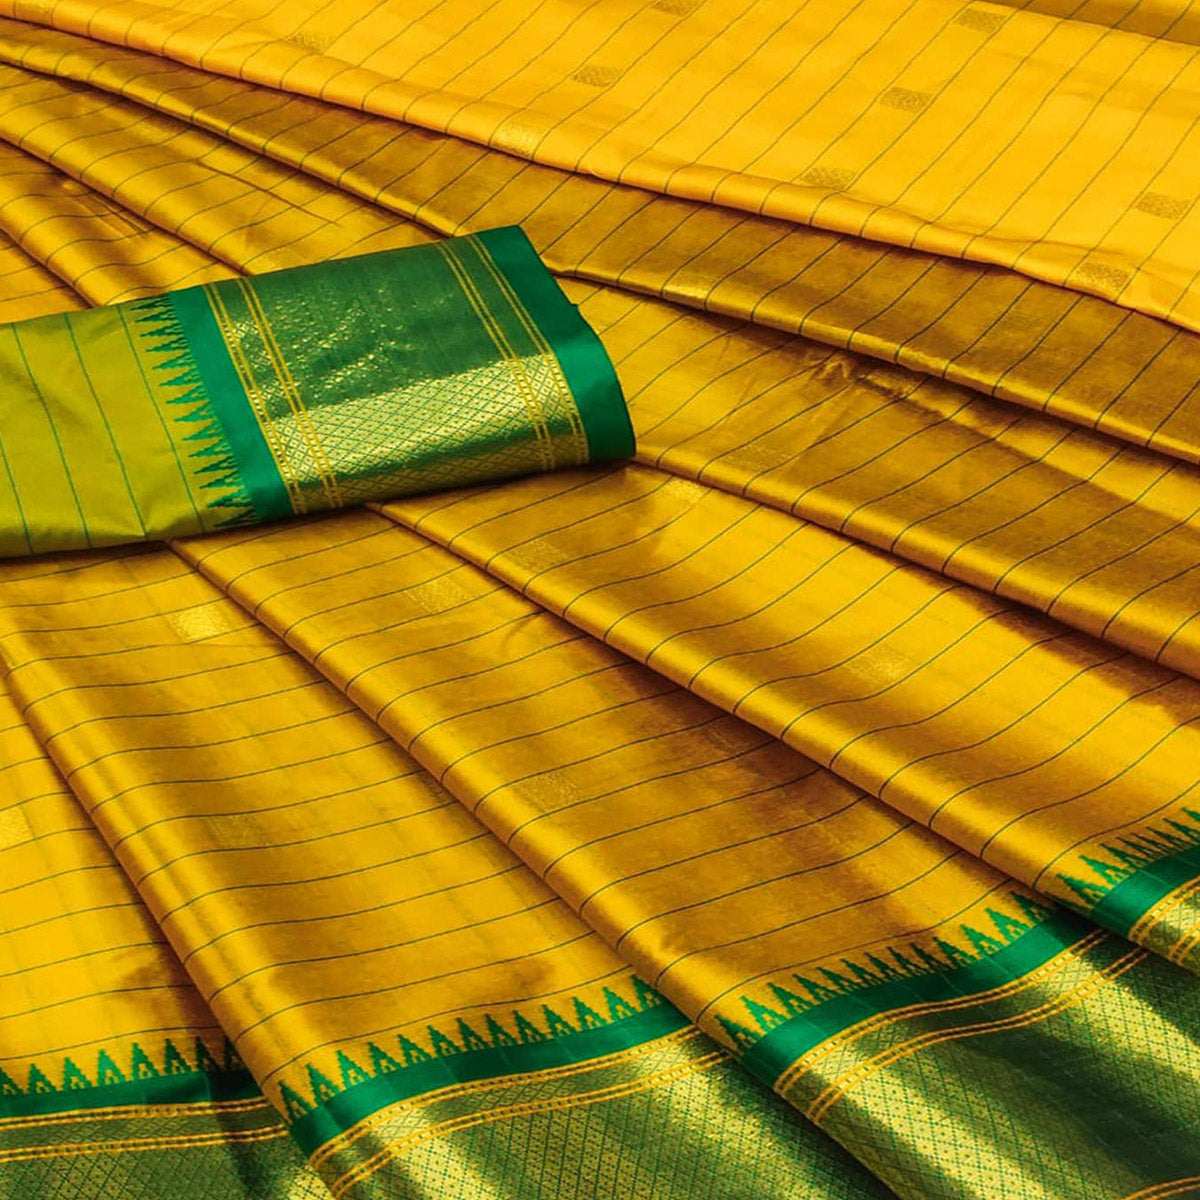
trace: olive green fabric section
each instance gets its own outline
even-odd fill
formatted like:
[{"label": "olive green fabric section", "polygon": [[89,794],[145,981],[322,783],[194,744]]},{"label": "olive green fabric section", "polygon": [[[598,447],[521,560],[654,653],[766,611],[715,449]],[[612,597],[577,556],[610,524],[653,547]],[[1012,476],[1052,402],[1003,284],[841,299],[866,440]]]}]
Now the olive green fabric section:
[{"label": "olive green fabric section", "polygon": [[75,1200],[79,1197],[135,1197],[139,1200],[329,1200],[329,1191],[306,1163],[275,1111],[262,1097],[242,1102],[129,1106],[0,1121],[0,1195],[45,1200]]},{"label": "olive green fabric section", "polygon": [[164,394],[149,381],[137,343],[140,337],[135,311],[127,305],[78,313],[56,314],[0,328],[0,447],[0,554],[13,555],[137,540],[152,530],[164,534],[207,528],[193,473],[187,469],[169,426],[173,418],[163,407]]},{"label": "olive green fabric section", "polygon": [[594,333],[562,294],[519,229],[507,228],[458,239],[222,281],[159,296],[0,327],[0,555],[18,555],[170,537],[628,455],[635,444],[615,371]]},{"label": "olive green fabric section", "polygon": [[[912,1191],[916,1180],[930,1200],[987,1194],[997,1178],[1006,1178],[1005,1194],[1019,1200],[1192,1195],[1200,1189],[1200,1146],[1195,1139],[1193,1117],[1200,1108],[1200,1084],[1192,1032],[1200,999],[1195,980],[1150,953],[1110,934],[1093,931],[1074,949],[1005,988],[928,1005],[915,1005],[833,1037],[784,1073],[776,1086],[797,1108],[833,1137],[853,1141],[856,1154],[882,1179]],[[1053,1156],[1038,1150],[1053,1145]]]}]

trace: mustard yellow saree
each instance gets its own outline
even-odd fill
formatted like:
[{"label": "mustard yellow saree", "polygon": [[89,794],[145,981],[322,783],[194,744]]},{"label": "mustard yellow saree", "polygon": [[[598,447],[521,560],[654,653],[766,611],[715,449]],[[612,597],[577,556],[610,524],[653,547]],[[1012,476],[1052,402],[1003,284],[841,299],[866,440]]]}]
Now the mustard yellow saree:
[{"label": "mustard yellow saree", "polygon": [[1199,24],[1187,3],[1112,4],[671,0],[437,2],[0,0],[0,862],[0,1197],[658,1200],[1159,1200],[1200,1195],[1200,268]]}]

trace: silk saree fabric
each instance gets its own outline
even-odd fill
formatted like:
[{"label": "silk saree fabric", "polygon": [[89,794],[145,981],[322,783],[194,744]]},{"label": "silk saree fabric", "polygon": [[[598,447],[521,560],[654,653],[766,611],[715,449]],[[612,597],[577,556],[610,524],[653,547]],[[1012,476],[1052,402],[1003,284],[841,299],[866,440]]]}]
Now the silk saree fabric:
[{"label": "silk saree fabric", "polygon": [[630,403],[636,458],[428,494],[364,496],[367,506],[247,528],[170,527],[167,542],[13,558],[0,563],[5,917],[0,1032],[0,1194],[62,1196],[608,1198],[613,1196],[1143,1200],[1200,1195],[1200,878],[1197,383],[1193,17],[1185,6],[799,5],[675,1],[474,5],[55,2],[0,4],[0,315],[9,322],[131,302],[192,286],[241,290],[363,253],[519,225],[598,338]]}]

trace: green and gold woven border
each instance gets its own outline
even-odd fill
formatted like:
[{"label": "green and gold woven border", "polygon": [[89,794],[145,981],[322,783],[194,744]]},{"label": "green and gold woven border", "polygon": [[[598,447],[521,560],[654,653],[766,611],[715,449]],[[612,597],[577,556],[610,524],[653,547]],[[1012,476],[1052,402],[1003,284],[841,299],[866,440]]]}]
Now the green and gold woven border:
[{"label": "green and gold woven border", "polygon": [[635,449],[633,431],[613,366],[596,336],[558,287],[519,228],[505,228],[467,237],[228,280],[122,304],[0,326],[0,367],[11,384],[0,405],[0,554],[28,554],[177,536],[627,456]]},{"label": "green and gold woven border", "polygon": [[[241,485],[222,504],[248,497],[255,519],[263,520],[628,455],[634,439],[614,371],[599,341],[552,280],[520,230],[511,228],[444,242],[184,290],[142,304],[142,321],[185,331],[194,366],[220,434],[206,450],[205,472],[218,472],[233,461],[235,475],[219,474],[221,485]],[[163,363],[178,373],[177,357]],[[193,367],[182,376],[191,385]]]}]

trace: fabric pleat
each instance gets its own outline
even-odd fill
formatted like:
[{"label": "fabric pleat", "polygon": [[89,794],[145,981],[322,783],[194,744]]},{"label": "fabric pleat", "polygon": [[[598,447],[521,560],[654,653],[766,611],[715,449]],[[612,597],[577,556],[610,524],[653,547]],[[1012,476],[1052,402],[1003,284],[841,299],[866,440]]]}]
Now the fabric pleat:
[{"label": "fabric pleat", "polygon": [[938,0],[854,8],[813,0],[791,13],[752,3],[717,11],[692,0],[594,6],[579,12],[568,2],[540,5],[536,14],[511,1],[464,22],[439,3],[399,16],[384,8],[366,9],[349,25],[326,4],[246,4],[231,14],[220,5],[104,4],[94,0],[66,0],[51,6],[12,0],[2,11],[239,78],[368,111],[576,172],[949,256],[1002,265],[1196,327],[1190,294],[1195,271],[1186,256],[1195,182],[1194,129],[1170,99],[1197,86],[1194,45],[1032,11]]}]

